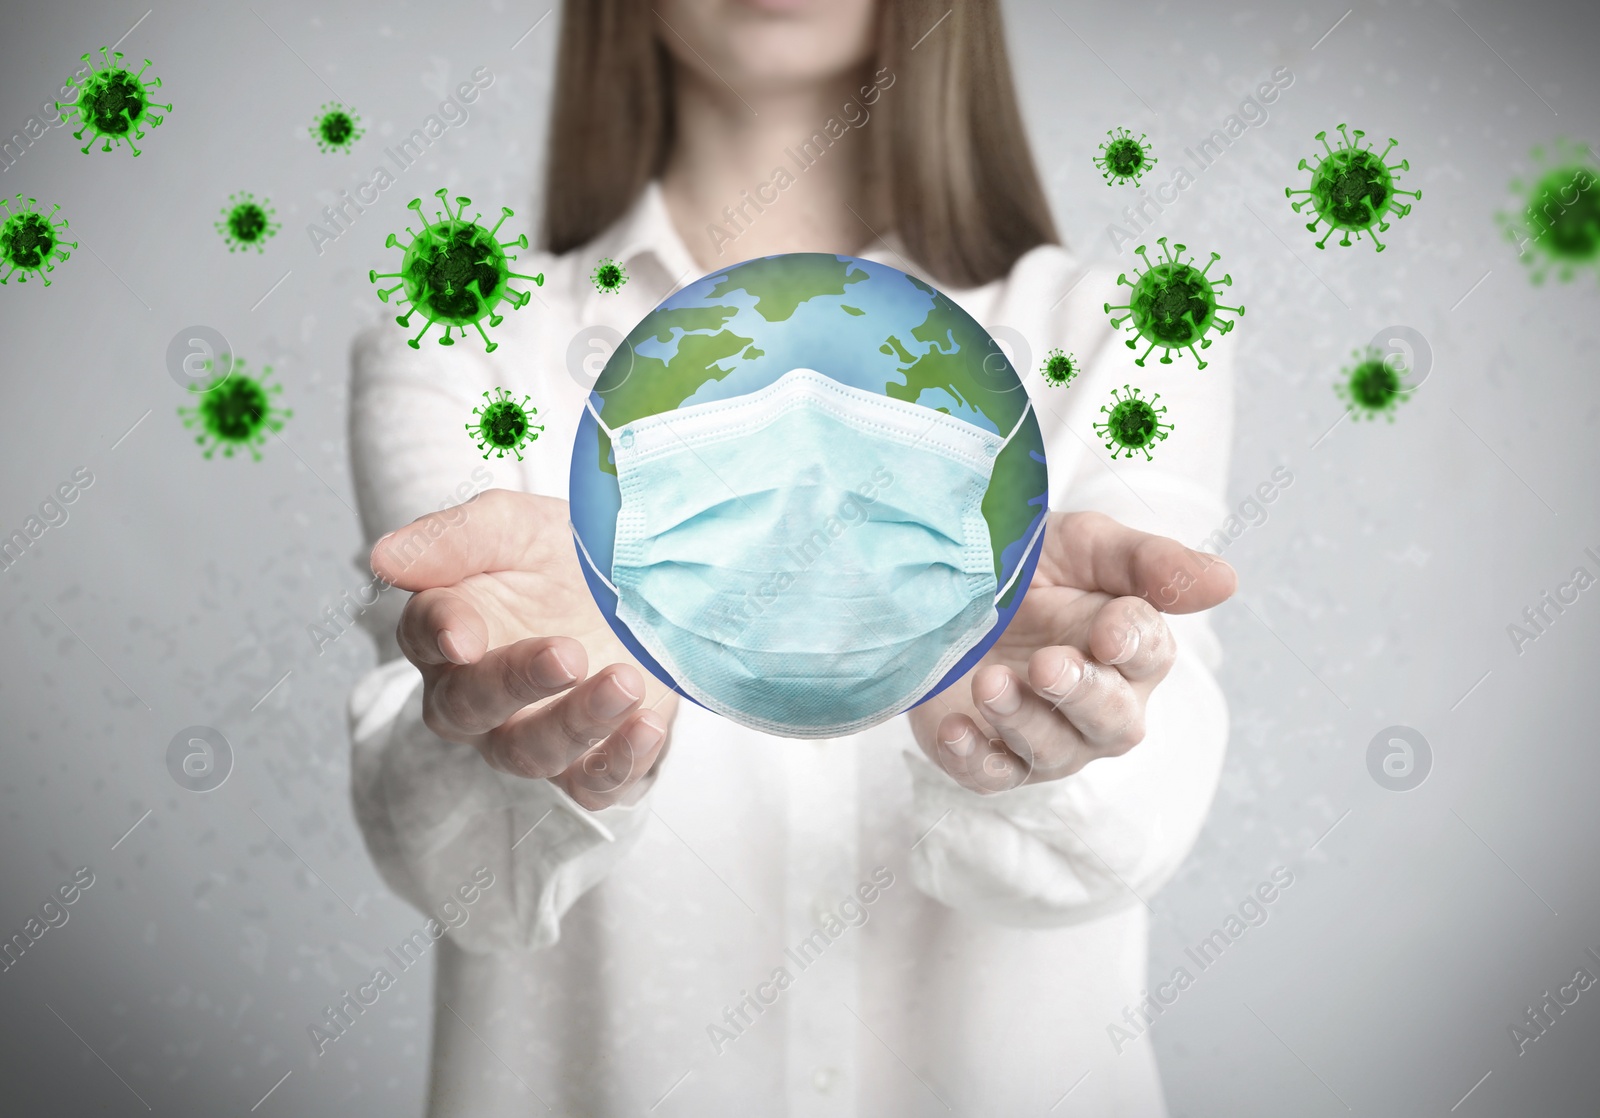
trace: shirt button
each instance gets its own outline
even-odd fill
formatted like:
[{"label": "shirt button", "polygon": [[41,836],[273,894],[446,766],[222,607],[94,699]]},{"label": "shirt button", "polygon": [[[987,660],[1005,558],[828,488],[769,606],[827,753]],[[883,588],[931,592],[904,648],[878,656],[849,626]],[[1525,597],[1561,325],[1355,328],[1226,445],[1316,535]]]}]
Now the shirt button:
[{"label": "shirt button", "polygon": [[812,1083],[815,1090],[821,1094],[829,1094],[834,1088],[842,1077],[838,1069],[831,1067],[820,1067],[813,1072]]},{"label": "shirt button", "polygon": [[815,925],[820,928],[832,914],[831,908],[826,899],[819,895],[812,900],[811,913]]}]

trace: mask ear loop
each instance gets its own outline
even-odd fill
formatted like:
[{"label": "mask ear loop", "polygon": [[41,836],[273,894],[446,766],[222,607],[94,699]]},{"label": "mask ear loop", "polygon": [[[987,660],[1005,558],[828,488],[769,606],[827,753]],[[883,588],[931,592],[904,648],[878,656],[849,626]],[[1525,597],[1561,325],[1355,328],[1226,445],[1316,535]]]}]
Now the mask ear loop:
[{"label": "mask ear loop", "polygon": [[600,416],[593,403],[592,393],[585,401],[585,405],[598,426],[602,429],[610,440],[616,441],[619,433],[608,426]]},{"label": "mask ear loop", "polygon": [[993,599],[996,604],[1005,597],[1017,580],[1026,565],[1026,558],[1032,551],[1048,521],[1048,509],[1046,509],[1028,543],[1021,555],[1010,577],[1002,588],[996,594]]},{"label": "mask ear loop", "polygon": [[[996,604],[1008,594],[1026,565],[1026,559],[1041,536],[1048,521],[1048,509],[1047,507],[1007,582],[998,591],[993,599]],[[1024,421],[1032,410],[1032,401],[1030,396],[1028,402],[1013,428],[1000,445],[1002,450],[1007,446],[1020,429]]]},{"label": "mask ear loop", "polygon": [[1027,417],[1033,410],[1031,397],[1030,396],[1023,410],[1011,431],[1002,441],[1001,450],[1005,448],[1016,435]]},{"label": "mask ear loop", "polygon": [[[569,520],[569,527],[580,552],[597,578],[620,600],[620,593],[611,580],[606,577],[592,557],[573,523]],[[596,423],[611,441],[616,442],[618,433],[606,424],[593,406],[592,393],[585,401],[585,405]]]},{"label": "mask ear loop", "polygon": [[611,592],[620,599],[620,593],[617,588],[602,572],[591,556],[576,528],[569,519],[569,527],[583,557],[587,562],[590,568]]},{"label": "mask ear loop", "polygon": [[[581,554],[597,578],[620,600],[620,593],[612,581],[606,577],[592,557],[573,523],[569,520],[569,528]],[[591,394],[585,401],[585,405],[597,424],[613,442],[617,440],[617,433],[604,422],[594,407]]]}]

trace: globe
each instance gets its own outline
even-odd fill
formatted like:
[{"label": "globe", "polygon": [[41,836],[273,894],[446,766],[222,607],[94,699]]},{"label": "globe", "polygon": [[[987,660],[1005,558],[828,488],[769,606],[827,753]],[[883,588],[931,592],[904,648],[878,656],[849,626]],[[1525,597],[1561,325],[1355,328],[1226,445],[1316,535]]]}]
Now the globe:
[{"label": "globe", "polygon": [[795,368],[815,370],[845,385],[945,413],[1010,440],[996,457],[981,510],[989,531],[997,588],[996,621],[973,647],[912,707],[936,694],[970,670],[1010,623],[1026,592],[1040,551],[1049,488],[1042,435],[1019,376],[988,332],[950,299],[920,279],[883,264],[843,255],[804,253],[751,259],[705,276],[671,295],[640,321],[614,351],[595,384],[577,429],[570,470],[570,514],[581,566],[594,600],[619,638],[640,663],[687,700],[695,698],[657,662],[617,614],[617,596],[609,581],[621,495],[614,452],[607,432],[649,416],[758,392]]}]

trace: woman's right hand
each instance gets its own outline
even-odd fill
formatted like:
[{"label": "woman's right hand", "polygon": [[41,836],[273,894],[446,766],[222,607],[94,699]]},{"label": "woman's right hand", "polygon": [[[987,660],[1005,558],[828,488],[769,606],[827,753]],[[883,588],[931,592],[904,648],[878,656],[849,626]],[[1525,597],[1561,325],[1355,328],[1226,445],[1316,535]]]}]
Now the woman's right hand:
[{"label": "woman's right hand", "polygon": [[[492,767],[517,776],[553,780],[590,811],[639,799],[665,753],[678,697],[634,661],[600,613],[583,579],[573,543],[566,501],[504,490],[489,490],[463,505],[425,516],[379,540],[371,553],[372,570],[390,584],[412,592],[396,634],[402,652],[423,673],[423,722],[441,738],[474,746]],[[607,665],[589,676],[591,663]]]}]

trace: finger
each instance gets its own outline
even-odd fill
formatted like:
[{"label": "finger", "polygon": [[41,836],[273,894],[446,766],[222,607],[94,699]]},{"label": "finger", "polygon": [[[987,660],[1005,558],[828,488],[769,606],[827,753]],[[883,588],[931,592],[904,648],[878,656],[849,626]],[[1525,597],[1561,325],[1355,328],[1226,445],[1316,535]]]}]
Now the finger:
[{"label": "finger", "polygon": [[951,713],[941,719],[935,737],[932,760],[961,785],[975,792],[990,793],[1011,789],[1025,783],[1028,777],[1028,765],[1006,747],[1004,742],[991,739],[982,733],[972,719],[963,714]]},{"label": "finger", "polygon": [[1139,596],[1166,612],[1187,613],[1208,609],[1228,599],[1237,587],[1237,574],[1229,564],[1214,555],[1190,549],[1172,539],[1131,529],[1098,512],[1052,514],[1040,563],[1046,577],[1057,584],[1101,591],[1117,596]]},{"label": "finger", "polygon": [[610,737],[638,707],[646,691],[641,671],[627,664],[612,664],[560,697],[538,707],[523,710],[479,740],[480,751],[492,766],[514,775],[545,779],[561,774],[598,742]]},{"label": "finger", "polygon": [[626,720],[623,725],[553,780],[581,805],[594,812],[614,804],[635,799],[634,790],[652,771],[665,747],[668,735],[668,721],[655,710],[643,710]]},{"label": "finger", "polygon": [[1142,598],[1122,597],[1103,604],[1091,624],[1088,648],[1095,658],[1103,664],[1115,666],[1125,679],[1152,685],[1165,677],[1175,658],[1177,647],[1164,618]]},{"label": "finger", "polygon": [[541,496],[496,489],[483,492],[462,505],[426,515],[376,541],[369,561],[374,572],[391,584],[410,591],[455,585],[473,573],[530,568],[543,556],[572,548],[564,502]]},{"label": "finger", "polygon": [[446,740],[463,740],[495,729],[524,707],[563,691],[582,679],[587,669],[587,655],[581,643],[569,637],[529,638],[506,647],[494,649],[477,662],[466,666],[447,665],[430,681],[424,698],[423,723]]},{"label": "finger", "polygon": [[[1032,684],[1004,666],[991,665],[977,672],[972,683],[972,697],[1002,743],[1019,759],[1030,781],[1055,779],[1072,773],[1096,755],[1091,747],[1068,718]],[[1080,679],[1084,664],[1080,658],[1075,665],[1070,663],[1050,679],[1053,684],[1064,671],[1074,670]],[[1075,650],[1057,649],[1071,655]]]},{"label": "finger", "polygon": [[414,595],[405,605],[397,632],[397,641],[403,654],[418,666],[446,664],[464,665],[477,662],[491,646],[489,625],[475,605],[464,595],[453,589],[428,589]]},{"label": "finger", "polygon": [[1141,741],[1144,735],[1144,700],[1139,690],[1115,667],[1104,666],[1076,649],[1056,646],[1037,650],[1029,660],[1029,687],[1060,717],[1064,719],[1089,753],[1080,757],[1078,767],[1097,756],[1123,754]]}]

